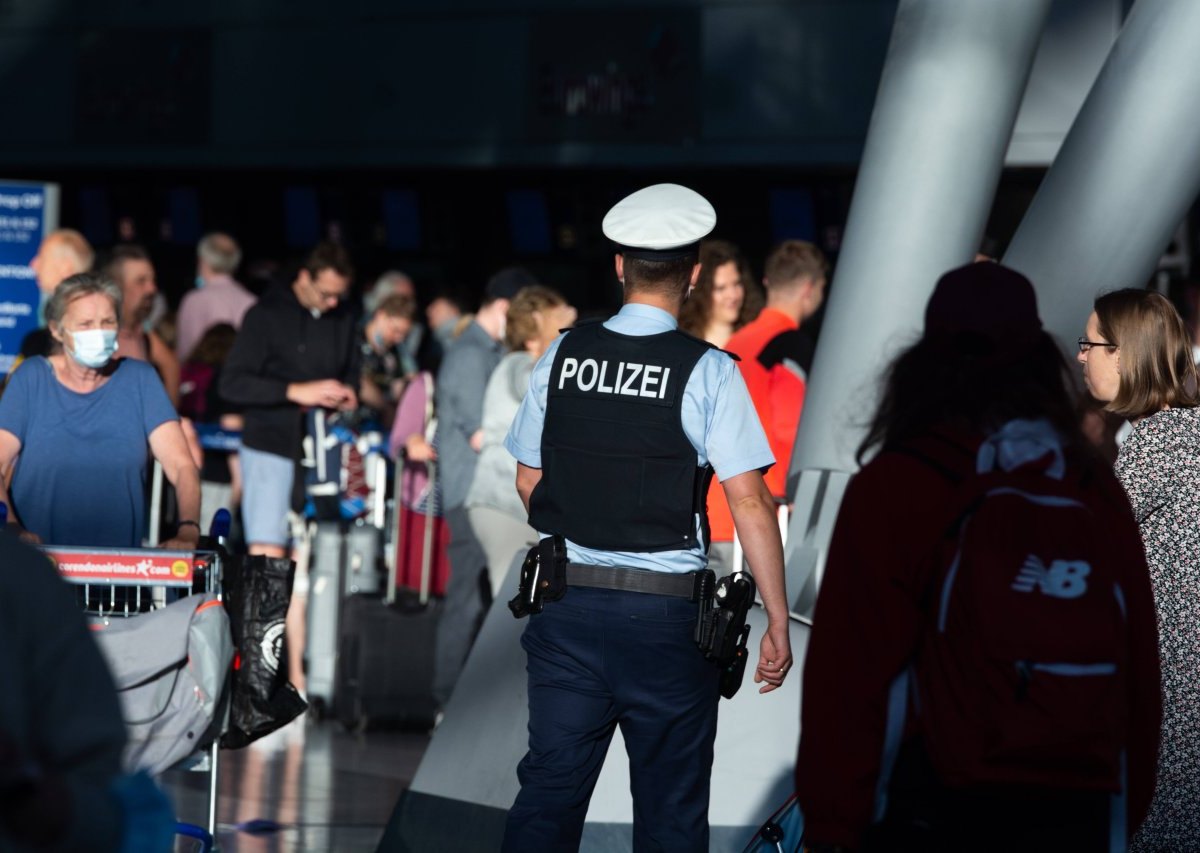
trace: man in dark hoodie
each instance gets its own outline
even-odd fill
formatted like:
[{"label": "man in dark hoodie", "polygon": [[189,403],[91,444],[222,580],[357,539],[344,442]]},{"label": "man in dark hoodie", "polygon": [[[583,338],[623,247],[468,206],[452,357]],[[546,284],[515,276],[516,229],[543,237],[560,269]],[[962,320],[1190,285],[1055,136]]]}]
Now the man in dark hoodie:
[{"label": "man in dark hoodie", "polygon": [[304,432],[303,411],[315,407],[333,410],[351,410],[357,407],[358,357],[356,318],[345,301],[353,273],[349,259],[342,247],[324,242],[313,249],[290,284],[272,289],[247,313],[220,379],[220,395],[245,411],[241,457],[245,486],[242,506],[246,540],[251,554],[285,557],[289,540],[287,518],[291,502],[296,464],[300,456]]}]

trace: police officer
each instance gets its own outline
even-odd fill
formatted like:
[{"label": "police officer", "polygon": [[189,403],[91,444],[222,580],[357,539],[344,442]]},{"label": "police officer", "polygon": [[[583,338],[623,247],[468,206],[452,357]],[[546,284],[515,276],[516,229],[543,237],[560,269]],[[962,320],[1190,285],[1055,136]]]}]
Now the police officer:
[{"label": "police officer", "polygon": [[642,189],[619,202],[604,218],[604,233],[617,244],[615,271],[625,290],[622,310],[603,324],[584,324],[559,337],[539,361],[505,444],[518,461],[517,487],[538,532],[565,537],[567,594],[531,617],[521,640],[528,657],[529,750],[517,769],[522,787],[507,818],[504,851],[577,850],[591,795],[615,727],[620,726],[629,756],[634,812],[634,850],[708,851],[709,782],[716,729],[720,670],[700,653],[692,636],[697,617],[693,578],[706,565],[707,533],[704,498],[713,469],[724,490],[769,618],[754,679],[763,694],[780,686],[791,665],[781,544],[773,500],[760,473],[775,461],[732,357],[676,329],[679,309],[699,276],[698,242],[715,227],[716,214],[705,198],[682,186],[665,184]]}]

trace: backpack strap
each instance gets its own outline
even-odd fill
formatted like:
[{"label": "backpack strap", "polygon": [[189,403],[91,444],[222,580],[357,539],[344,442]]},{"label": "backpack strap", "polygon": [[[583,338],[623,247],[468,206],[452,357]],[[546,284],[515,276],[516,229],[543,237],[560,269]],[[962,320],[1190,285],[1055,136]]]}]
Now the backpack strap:
[{"label": "backpack strap", "polygon": [[958,486],[974,473],[975,465],[975,451],[952,439],[938,432],[932,432],[915,440],[891,446],[886,449],[913,458],[935,471],[952,484]]}]

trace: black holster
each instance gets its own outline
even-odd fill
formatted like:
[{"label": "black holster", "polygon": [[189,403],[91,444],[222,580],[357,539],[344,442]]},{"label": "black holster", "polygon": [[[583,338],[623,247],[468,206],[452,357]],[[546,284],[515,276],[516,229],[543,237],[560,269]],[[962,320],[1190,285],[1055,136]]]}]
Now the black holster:
[{"label": "black holster", "polygon": [[755,600],[756,586],[749,573],[737,572],[721,578],[717,583],[715,591],[707,606],[702,602],[700,618],[697,623],[695,638],[697,645],[707,658],[722,668],[720,690],[724,698],[732,698],[740,688],[748,657],[747,646],[750,629],[747,623],[747,615]]},{"label": "black holster", "polygon": [[566,594],[567,586],[566,578],[567,556],[565,541],[562,536],[551,536],[541,540],[529,550],[521,567],[518,593],[507,605],[517,619],[541,612],[546,601],[557,601]]}]

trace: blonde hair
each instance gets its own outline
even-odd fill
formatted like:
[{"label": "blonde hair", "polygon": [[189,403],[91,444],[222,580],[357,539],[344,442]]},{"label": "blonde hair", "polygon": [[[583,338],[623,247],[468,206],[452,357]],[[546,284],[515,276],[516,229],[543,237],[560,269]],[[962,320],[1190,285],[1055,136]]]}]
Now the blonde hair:
[{"label": "blonde hair", "polygon": [[540,285],[530,285],[520,289],[509,303],[504,341],[510,350],[522,350],[528,341],[537,338],[539,331],[535,313],[553,307],[566,305],[566,299],[554,289]]},{"label": "blonde hair", "polygon": [[1123,289],[1100,296],[1094,303],[1100,333],[1107,342],[1118,347],[1120,378],[1118,393],[1106,409],[1127,418],[1142,418],[1168,407],[1195,407],[1200,400],[1197,395],[1197,373],[1192,354],[1191,340],[1183,321],[1170,301],[1152,290]]}]

